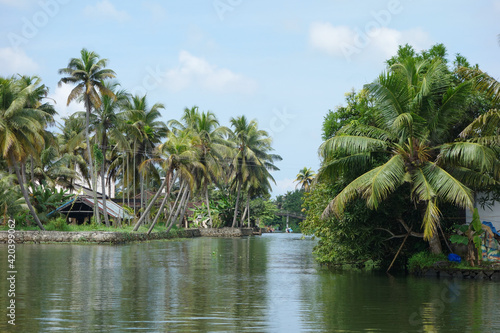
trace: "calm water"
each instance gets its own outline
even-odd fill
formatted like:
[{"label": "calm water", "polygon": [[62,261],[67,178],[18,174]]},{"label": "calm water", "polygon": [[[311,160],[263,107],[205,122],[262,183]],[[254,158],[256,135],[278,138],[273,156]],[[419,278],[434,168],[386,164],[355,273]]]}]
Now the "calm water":
[{"label": "calm water", "polygon": [[[7,323],[4,309],[0,323],[0,332],[50,332],[55,331],[78,332],[288,332],[500,332],[500,283],[496,282],[442,280],[406,277],[390,277],[380,274],[352,273],[332,273],[317,267],[310,253],[315,242],[295,234],[268,234],[261,237],[234,239],[202,238],[176,241],[141,243],[117,246],[79,245],[18,245],[16,263],[18,272],[16,286],[17,318],[15,331]],[[2,310],[7,307],[7,281],[3,277],[0,281],[0,298]],[[5,276],[7,269],[6,247],[0,244],[0,276]]]}]

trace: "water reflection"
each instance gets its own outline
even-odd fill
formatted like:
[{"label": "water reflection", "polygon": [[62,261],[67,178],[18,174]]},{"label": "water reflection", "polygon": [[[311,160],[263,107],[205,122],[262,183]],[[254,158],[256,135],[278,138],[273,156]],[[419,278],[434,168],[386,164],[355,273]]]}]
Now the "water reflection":
[{"label": "water reflection", "polygon": [[[53,244],[47,245],[18,245],[17,252],[16,332],[46,332],[57,330],[72,332],[122,332],[126,330],[152,332],[178,331],[283,332],[455,332],[491,332],[500,330],[500,312],[497,306],[500,288],[498,282],[424,279],[408,277],[393,278],[385,275],[355,272],[333,273],[320,268],[310,255],[315,242],[295,234],[268,234],[261,237],[230,239],[206,238],[114,246]],[[0,279],[0,299],[4,310],[7,305],[7,279]],[[0,244],[0,270],[7,272],[6,246]],[[0,331],[15,331],[3,319],[0,323]]]}]

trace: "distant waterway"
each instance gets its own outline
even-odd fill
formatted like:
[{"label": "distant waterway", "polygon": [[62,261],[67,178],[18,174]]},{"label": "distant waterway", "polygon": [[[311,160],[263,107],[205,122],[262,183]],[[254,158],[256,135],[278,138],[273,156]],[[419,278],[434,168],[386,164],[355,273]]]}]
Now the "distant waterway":
[{"label": "distant waterway", "polygon": [[15,328],[8,324],[7,309],[10,299],[9,295],[7,244],[0,244],[0,301],[1,307],[0,332],[281,332],[500,332],[500,282],[406,277],[392,277],[384,274],[355,272],[334,273],[320,267],[313,259],[312,252],[315,241],[298,234],[281,233],[231,239],[203,238],[128,244],[124,245],[19,244],[16,248]]}]

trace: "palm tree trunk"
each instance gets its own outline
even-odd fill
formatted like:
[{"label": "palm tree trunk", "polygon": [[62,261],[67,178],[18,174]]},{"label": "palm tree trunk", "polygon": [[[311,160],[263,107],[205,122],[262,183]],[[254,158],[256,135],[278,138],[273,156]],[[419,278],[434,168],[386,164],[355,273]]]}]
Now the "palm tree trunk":
[{"label": "palm tree trunk", "polygon": [[214,227],[212,225],[212,221],[210,205],[209,197],[208,192],[208,186],[209,185],[205,184],[205,196],[207,208],[209,219],[209,221],[210,227]]},{"label": "palm tree trunk", "polygon": [[106,152],[106,145],[105,138],[103,138],[103,148],[102,146],[103,152],[102,151],[103,157],[103,159],[101,163],[101,187],[103,199],[103,211],[105,222],[106,227],[110,227],[109,218],[107,212],[107,208],[106,203],[107,199],[106,192],[105,177],[104,173],[105,173]]},{"label": "palm tree trunk", "polygon": [[[145,191],[144,198],[144,206],[146,206],[148,201],[147,197],[148,185],[148,172],[145,173],[144,188],[144,193]],[[150,216],[149,212],[146,216],[146,224],[149,224],[150,222]]]},{"label": "palm tree trunk", "polygon": [[245,226],[244,225],[244,223],[247,213],[247,207],[245,202],[245,208],[241,218],[240,223],[241,227]]},{"label": "palm tree trunk", "polygon": [[247,202],[247,214],[248,224],[248,228],[252,227],[250,225],[250,204],[249,206],[250,202],[250,198],[248,195]]},{"label": "palm tree trunk", "polygon": [[[185,199],[189,190],[189,186],[187,185],[186,185],[178,206],[173,218],[173,222],[176,224],[178,224],[179,218],[181,211],[182,208],[184,204]],[[179,194],[180,196],[180,193]]]},{"label": "palm tree trunk", "polygon": [[13,164],[14,168],[20,187],[21,191],[30,211],[30,212],[38,226],[41,230],[45,231],[45,229],[39,219],[32,205],[31,204],[28,194],[23,182],[23,178],[20,172],[18,164],[12,156],[11,160]]},{"label": "palm tree trunk", "polygon": [[439,237],[439,232],[438,234],[437,229],[433,234],[433,235],[429,240],[429,245],[431,253],[436,254],[440,254],[442,253],[442,249],[441,244]]},{"label": "palm tree trunk", "polygon": [[168,178],[166,177],[164,181],[162,183],[159,189],[155,195],[152,199],[148,206],[143,213],[134,227],[133,231],[137,231],[145,219],[145,216],[150,213],[149,212],[154,204],[161,193],[167,182]]},{"label": "palm tree trunk", "polygon": [[237,220],[238,209],[241,190],[241,186],[242,186],[241,182],[239,182],[238,187],[237,193],[237,197],[235,207],[234,215],[233,219],[232,228],[234,228],[236,224]]},{"label": "palm tree trunk", "polygon": [[26,177],[25,163],[22,163],[21,166],[21,174],[23,182],[23,184],[28,184]]},{"label": "palm tree trunk", "polygon": [[140,206],[141,218],[143,214],[144,216],[144,211],[143,207],[144,203],[144,188],[143,175],[141,171],[139,169],[139,173],[140,191]]},{"label": "palm tree trunk", "polygon": [[[191,192],[189,188],[187,190],[187,195],[185,201],[184,208],[182,209],[182,213],[180,217],[179,222],[180,227],[182,227],[182,224],[186,213],[190,198],[191,194]],[[186,228],[188,227],[188,223],[186,221]]]},{"label": "palm tree trunk", "polygon": [[[174,176],[172,181],[168,184],[168,188],[167,193],[166,193],[158,211],[147,233],[149,235],[153,229],[158,220],[165,205],[170,195],[171,189],[176,179],[176,176]],[[169,177],[169,175],[166,176]]]},{"label": "palm tree trunk", "polygon": [[134,209],[134,217],[138,216],[137,215],[136,210],[136,142],[134,139],[133,160],[133,191]]},{"label": "palm tree trunk", "polygon": [[123,172],[122,185],[122,207],[126,206],[125,205],[125,178],[127,174],[126,171],[125,167],[125,163],[123,163],[122,168]]},{"label": "palm tree trunk", "polygon": [[101,224],[100,220],[98,203],[96,187],[96,182],[93,165],[92,156],[89,137],[90,115],[91,111],[90,98],[86,95],[86,125],[85,131],[86,137],[87,151],[88,155],[90,172],[92,185],[92,190],[94,202],[94,206],[93,208],[95,220],[98,225]]},{"label": "palm tree trunk", "polygon": [[181,182],[181,183],[178,194],[177,193],[176,199],[172,207],[171,208],[170,213],[167,220],[166,225],[166,226],[169,225],[170,221],[172,221],[173,220],[174,212],[176,212],[176,208],[180,198],[182,197],[181,193],[183,193],[184,186],[184,182]]},{"label": "palm tree trunk", "polygon": [[30,156],[30,162],[31,176],[30,181],[34,184],[35,184],[34,177],[34,161],[33,156]]}]

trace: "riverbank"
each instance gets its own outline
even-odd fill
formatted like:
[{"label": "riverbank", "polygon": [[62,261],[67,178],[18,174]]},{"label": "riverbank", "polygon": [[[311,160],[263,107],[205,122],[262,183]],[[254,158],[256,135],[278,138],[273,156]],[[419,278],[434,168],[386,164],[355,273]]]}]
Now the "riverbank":
[{"label": "riverbank", "polygon": [[450,262],[444,254],[437,255],[429,253],[425,250],[414,255],[409,259],[408,266],[410,273],[416,276],[434,277],[441,278],[452,278],[500,281],[500,263],[498,263],[483,261],[480,266],[470,266],[466,261],[458,262]]},{"label": "riverbank", "polygon": [[497,267],[494,269],[486,267],[484,268],[467,269],[453,268],[444,268],[434,267],[432,268],[426,268],[418,270],[412,273],[417,276],[433,277],[442,278],[453,278],[466,279],[485,280],[500,281],[500,267]]},{"label": "riverbank", "polygon": [[[155,240],[181,238],[208,237],[224,237],[229,238],[247,236],[253,235],[253,229],[245,228],[222,228],[218,229],[214,228],[212,229],[189,229],[173,230],[168,233],[164,231],[154,232],[149,235],[145,233],[97,231],[14,231],[16,244],[29,243],[97,243],[102,244],[106,243],[115,244]],[[0,243],[7,243],[9,231],[0,231]]]}]

